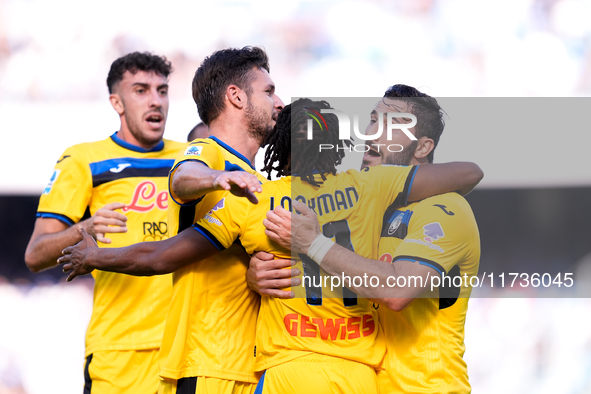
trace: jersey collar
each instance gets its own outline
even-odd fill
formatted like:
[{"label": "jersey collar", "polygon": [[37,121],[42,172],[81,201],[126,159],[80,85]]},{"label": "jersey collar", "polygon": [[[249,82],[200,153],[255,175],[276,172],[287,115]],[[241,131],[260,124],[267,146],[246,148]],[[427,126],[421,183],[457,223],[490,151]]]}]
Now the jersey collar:
[{"label": "jersey collar", "polygon": [[234,155],[248,164],[252,169],[256,171],[256,169],[248,159],[240,153],[214,136],[209,136],[208,138],[213,140],[225,149]]},{"label": "jersey collar", "polygon": [[142,153],[154,152],[161,151],[164,147],[164,141],[162,140],[154,147],[148,150],[138,146],[129,143],[117,137],[117,132],[115,132],[110,138],[118,145],[126,149]]}]

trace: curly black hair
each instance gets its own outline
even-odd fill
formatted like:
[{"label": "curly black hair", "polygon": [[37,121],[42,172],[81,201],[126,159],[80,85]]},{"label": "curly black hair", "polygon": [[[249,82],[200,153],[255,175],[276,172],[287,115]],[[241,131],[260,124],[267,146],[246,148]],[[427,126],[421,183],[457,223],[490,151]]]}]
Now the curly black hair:
[{"label": "curly black hair", "polygon": [[123,79],[123,74],[128,71],[134,74],[140,71],[152,71],[165,77],[168,77],[173,70],[170,62],[163,56],[154,55],[148,52],[134,52],[126,55],[115,60],[112,64],[106,81],[110,94],[113,93],[114,86]]},{"label": "curly black hair", "polygon": [[291,167],[289,163],[291,152],[291,130],[290,126],[291,120],[291,104],[285,106],[283,110],[279,114],[276,124],[271,133],[268,134],[262,145],[267,147],[264,159],[264,166],[261,171],[267,173],[267,179],[271,180],[271,175],[272,171],[277,171],[277,177],[291,175]]},{"label": "curly black hair", "polygon": [[231,48],[220,50],[205,58],[196,72],[192,84],[192,94],[198,110],[199,116],[204,123],[209,126],[211,121],[215,120],[220,115],[224,108],[224,95],[228,86],[234,84],[245,91],[248,96],[252,91],[250,87],[253,77],[252,70],[256,68],[270,71],[268,57],[265,51],[261,48],[248,46],[241,49]]},{"label": "curly black hair", "polygon": [[[322,114],[321,109],[332,109],[327,101],[314,101],[303,97],[286,106],[280,113],[274,130],[267,138],[265,142],[268,146],[265,156],[265,167],[261,170],[267,172],[269,180],[272,171],[276,170],[278,176],[290,175],[292,171],[305,181],[315,186],[320,186],[323,182],[315,179],[314,174],[319,174],[322,180],[326,180],[325,173],[336,174],[336,166],[340,164],[345,154],[345,150],[353,143],[349,140],[339,140],[339,123],[336,115],[328,113]],[[320,122],[312,121],[312,140],[307,138],[308,120],[313,120],[312,114]],[[320,144],[331,144],[334,148],[320,151]],[[291,166],[288,165],[291,158]]]}]

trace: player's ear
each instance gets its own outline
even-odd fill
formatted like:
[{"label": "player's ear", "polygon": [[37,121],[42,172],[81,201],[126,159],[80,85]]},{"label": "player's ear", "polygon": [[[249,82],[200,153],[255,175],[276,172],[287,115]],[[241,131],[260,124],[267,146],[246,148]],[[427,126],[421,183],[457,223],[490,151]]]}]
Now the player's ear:
[{"label": "player's ear", "polygon": [[227,87],[226,92],[226,97],[234,107],[241,109],[245,108],[246,102],[246,92],[237,86],[232,84]]},{"label": "player's ear", "polygon": [[434,142],[431,138],[425,137],[420,137],[417,142],[417,146],[414,152],[414,156],[418,161],[425,158],[432,152],[435,147]]},{"label": "player's ear", "polygon": [[119,115],[123,115],[124,113],[124,108],[123,103],[120,96],[116,93],[112,93],[111,95],[110,93],[109,99],[111,103],[112,106]]}]

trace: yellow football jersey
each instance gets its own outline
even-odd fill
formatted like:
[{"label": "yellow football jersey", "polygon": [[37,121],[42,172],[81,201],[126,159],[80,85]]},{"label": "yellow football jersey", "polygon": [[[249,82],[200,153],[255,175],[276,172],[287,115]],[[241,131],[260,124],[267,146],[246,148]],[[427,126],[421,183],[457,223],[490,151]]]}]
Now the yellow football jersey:
[{"label": "yellow football jersey", "polygon": [[[464,326],[471,287],[467,286],[455,287],[446,281],[446,286],[438,288],[439,298],[417,298],[401,312],[395,312],[383,307],[378,308],[380,322],[386,335],[387,353],[378,376],[381,393],[470,393],[466,363],[463,359],[464,349]],[[379,248],[381,260],[390,262],[402,260],[415,261],[433,268],[449,277],[477,275],[480,256],[479,231],[472,211],[466,200],[455,192],[426,199],[397,210],[392,209],[385,214]]]},{"label": "yellow football jersey", "polygon": [[[325,235],[365,256],[377,258],[379,236],[381,228],[381,218],[387,207],[396,200],[405,201],[411,186],[416,167],[380,166],[360,172],[352,171],[335,176],[329,175],[321,187],[314,187],[296,177],[292,181],[291,177],[265,184],[257,206],[228,194],[223,201],[223,209],[219,209],[197,223],[195,227],[221,249],[229,247],[237,240],[249,254],[262,250],[271,253],[280,258],[289,256],[289,252],[269,240],[264,234],[263,220],[268,210],[280,205],[290,210],[292,198],[304,201],[317,212],[319,220]],[[377,320],[377,313],[366,299],[357,299],[354,293],[340,289],[331,294],[325,286],[316,286],[304,276],[306,287],[293,288],[296,298],[288,300],[263,297],[257,327],[256,370],[260,371],[311,353],[319,353],[343,358],[375,366],[381,362],[385,348]],[[321,277],[327,275],[308,259],[299,260],[297,267],[308,277]]]},{"label": "yellow football jersey", "polygon": [[[50,181],[40,199],[37,217],[56,218],[70,225],[79,222],[84,216],[87,209],[91,215],[108,203],[119,202],[128,204],[121,210],[127,217],[127,232],[106,235],[112,242],[108,244],[99,243],[100,247],[122,247],[140,242],[167,239],[170,235],[167,226],[167,209],[168,203],[167,176],[177,154],[184,144],[165,140],[151,150],[145,150],[125,142],[114,135],[101,141],[76,145],[67,149],[57,163]],[[171,276],[137,277],[95,270],[92,274],[95,278],[93,310],[86,337],[86,356],[98,350],[128,350],[158,348],[161,342],[165,319],[172,293]]]},{"label": "yellow football jersey", "polygon": [[[223,252],[213,257],[185,267],[173,273],[173,297],[166,323],[160,354],[160,374],[163,378],[172,379],[200,376],[254,383],[258,380],[255,375],[252,354],[254,347],[256,323],[260,302],[258,294],[248,289],[245,279],[249,257],[239,245],[234,245]],[[262,183],[267,180],[258,173],[248,159],[215,137],[210,138],[193,140],[181,153],[174,164],[170,179],[180,163],[190,160],[198,161],[214,170],[243,171],[256,175]],[[223,201],[226,191],[214,191],[195,201],[184,204],[171,199],[169,210],[170,232],[174,235],[190,226],[200,218],[211,218],[212,213],[224,208]]]}]

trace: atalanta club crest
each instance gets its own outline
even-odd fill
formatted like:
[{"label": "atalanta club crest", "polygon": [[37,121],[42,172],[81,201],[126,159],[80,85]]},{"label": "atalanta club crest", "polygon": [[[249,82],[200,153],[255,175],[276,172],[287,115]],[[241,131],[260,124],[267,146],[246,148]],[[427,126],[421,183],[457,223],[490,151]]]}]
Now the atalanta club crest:
[{"label": "atalanta club crest", "polygon": [[404,214],[403,212],[399,212],[399,213],[395,218],[390,225],[388,229],[388,235],[393,235],[400,226],[401,225]]}]

